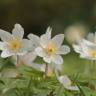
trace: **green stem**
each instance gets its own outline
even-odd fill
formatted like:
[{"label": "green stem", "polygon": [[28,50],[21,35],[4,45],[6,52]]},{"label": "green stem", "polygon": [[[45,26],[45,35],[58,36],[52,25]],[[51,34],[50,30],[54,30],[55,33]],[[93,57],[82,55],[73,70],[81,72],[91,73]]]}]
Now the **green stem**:
[{"label": "green stem", "polygon": [[32,76],[29,81],[27,89],[28,88],[29,89],[31,85],[32,80]]},{"label": "green stem", "polygon": [[28,88],[27,96],[30,96],[30,90],[32,81],[32,77],[31,77],[28,83],[27,90]]},{"label": "green stem", "polygon": [[59,74],[57,70],[55,69],[54,69],[56,77],[58,78],[59,76]]}]

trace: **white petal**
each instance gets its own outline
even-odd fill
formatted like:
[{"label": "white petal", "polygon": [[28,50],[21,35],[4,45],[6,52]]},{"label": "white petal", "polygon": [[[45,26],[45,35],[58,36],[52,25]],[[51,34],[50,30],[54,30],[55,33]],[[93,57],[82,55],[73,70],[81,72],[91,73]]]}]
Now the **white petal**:
[{"label": "white petal", "polygon": [[96,44],[96,33],[95,31],[94,41]]},{"label": "white petal", "polygon": [[92,51],[96,51],[96,44],[86,40],[82,40],[81,46],[82,50],[83,53],[87,55],[85,56],[90,56],[89,52]]},{"label": "white petal", "polygon": [[67,89],[69,90],[78,91],[80,89],[76,86],[71,86],[71,80],[67,77],[69,76],[66,75],[58,77],[59,82]]},{"label": "white petal", "polygon": [[30,40],[35,41],[39,43],[40,42],[40,38],[36,35],[32,34],[29,34],[28,37]]},{"label": "white petal", "polygon": [[45,56],[45,52],[44,51],[41,47],[37,47],[35,50],[36,54],[41,57],[44,57]]},{"label": "white petal", "polygon": [[58,51],[58,54],[65,54],[65,55],[69,53],[70,52],[70,48],[66,45],[64,45],[60,47]]},{"label": "white petal", "polygon": [[48,27],[46,31],[47,38],[51,39],[51,35],[52,29],[51,27]]},{"label": "white petal", "polygon": [[82,49],[80,45],[75,45],[74,43],[73,47],[75,51],[75,52],[79,53],[83,50]]},{"label": "white petal", "polygon": [[56,46],[59,47],[60,47],[63,42],[64,38],[64,34],[58,34],[60,35],[55,35],[57,36],[53,37],[52,42],[55,43]]},{"label": "white petal", "polygon": [[34,53],[36,52],[32,52],[28,53],[25,57],[26,62],[28,59],[29,62],[33,62],[36,58],[38,56]]},{"label": "white petal", "polygon": [[88,46],[95,46],[96,48],[96,44],[85,39],[82,39],[81,44],[84,44]]},{"label": "white petal", "polygon": [[69,86],[65,88],[72,91],[79,91],[79,88],[76,86]]},{"label": "white petal", "polygon": [[62,64],[54,64],[54,68],[57,70],[61,71],[62,69]]},{"label": "white petal", "polygon": [[49,26],[45,34],[41,35],[40,40],[40,42],[41,46],[45,48],[50,41],[51,39],[51,32],[52,30]]},{"label": "white petal", "polygon": [[22,45],[20,49],[18,50],[17,54],[20,55],[24,55],[28,52],[30,45],[29,40],[25,39],[22,40]]},{"label": "white petal", "polygon": [[86,49],[93,50],[95,51],[96,49],[96,44],[94,43],[90,43],[88,44],[82,43],[81,47],[82,45],[82,50],[85,46]]},{"label": "white petal", "polygon": [[93,42],[94,40],[94,34],[93,33],[89,33],[87,37],[88,40]]},{"label": "white petal", "polygon": [[7,49],[6,44],[5,42],[0,42],[0,50],[6,50]]},{"label": "white petal", "polygon": [[27,65],[39,71],[45,72],[45,64],[40,64],[31,62],[31,63]]},{"label": "white petal", "polygon": [[14,37],[22,39],[24,34],[24,30],[20,24],[15,24],[14,29],[13,28],[12,33]]},{"label": "white petal", "polygon": [[51,57],[47,56],[44,56],[43,59],[44,61],[50,64],[52,62]]},{"label": "white petal", "polygon": [[31,47],[30,45],[30,50],[34,49],[40,45],[40,38],[37,36],[33,34],[29,34],[28,37],[29,38],[31,42],[30,43]]},{"label": "white petal", "polygon": [[30,47],[30,41],[27,39],[23,39],[22,42],[22,48],[23,50],[27,50],[27,52]]},{"label": "white petal", "polygon": [[63,58],[59,55],[55,55],[50,58],[52,58],[52,62],[56,64],[63,64]]},{"label": "white petal", "polygon": [[1,57],[4,58],[9,57],[13,55],[14,55],[14,54],[8,51],[4,51],[1,53]]},{"label": "white petal", "polygon": [[18,53],[14,55],[17,55],[22,56],[26,54],[28,52],[26,51],[22,51],[20,52],[21,51],[17,52]]},{"label": "white petal", "polygon": [[[80,54],[81,59],[82,58],[85,58],[91,60],[92,58],[89,53],[90,47],[89,47],[86,45],[84,43],[84,46],[82,42],[82,46],[78,45],[75,45],[73,46],[75,51]],[[91,48],[91,50],[92,50],[92,49]]]},{"label": "white petal", "polygon": [[0,42],[0,50],[3,50],[4,48],[4,43],[2,42]]},{"label": "white petal", "polygon": [[84,52],[82,53],[80,53],[80,58],[83,58],[91,60],[95,60],[96,58],[91,57],[89,54],[85,54]]},{"label": "white petal", "polygon": [[59,82],[62,84],[63,84],[64,87],[67,87],[71,85],[71,80],[69,79],[67,75],[62,76],[58,77]]},{"label": "white petal", "polygon": [[32,52],[28,53],[23,56],[20,56],[20,61],[24,63],[22,64],[29,65],[36,59],[36,56],[37,58],[36,54],[35,54]]},{"label": "white petal", "polygon": [[0,36],[1,40],[7,42],[13,39],[13,36],[8,32],[0,29]]}]

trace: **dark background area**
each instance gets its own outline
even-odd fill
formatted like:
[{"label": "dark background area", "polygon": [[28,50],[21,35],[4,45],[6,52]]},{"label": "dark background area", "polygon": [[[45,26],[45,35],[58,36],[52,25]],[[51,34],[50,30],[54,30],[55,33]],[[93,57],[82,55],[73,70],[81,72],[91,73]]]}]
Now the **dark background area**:
[{"label": "dark background area", "polygon": [[25,31],[25,35],[27,35],[29,33],[33,33],[39,35],[45,32],[46,28],[50,25],[53,29],[54,32],[58,32],[59,33],[64,32],[64,29],[68,26],[74,23],[82,23],[86,25],[90,30],[95,31],[96,27],[95,28],[96,22],[96,0],[0,0],[0,28],[9,31],[11,31],[15,23],[19,23],[24,27]]}]

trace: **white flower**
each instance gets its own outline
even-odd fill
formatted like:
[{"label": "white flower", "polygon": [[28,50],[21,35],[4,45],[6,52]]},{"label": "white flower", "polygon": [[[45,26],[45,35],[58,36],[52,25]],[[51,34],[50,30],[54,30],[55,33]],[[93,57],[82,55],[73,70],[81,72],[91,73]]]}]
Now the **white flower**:
[{"label": "white flower", "polygon": [[76,86],[72,86],[72,82],[71,81],[68,77],[69,76],[66,75],[58,77],[59,82],[65,87],[63,88],[66,88],[68,90],[78,91],[80,89]]},{"label": "white flower", "polygon": [[[80,40],[78,44],[73,44],[73,49],[74,47],[75,52],[79,53],[81,58],[85,58],[91,60],[96,60],[96,43],[95,42],[96,36],[91,33],[90,33],[87,38],[89,40],[84,39]],[[96,33],[95,32],[95,34],[96,34]]]},{"label": "white flower", "polygon": [[51,39],[51,32],[52,30],[49,26],[46,32],[46,33],[41,36],[39,41],[40,45],[40,46],[35,49],[36,52],[38,56],[43,57],[43,60],[48,63],[63,64],[63,57],[62,59],[61,55],[66,54],[70,52],[70,48],[66,45],[62,45],[64,38],[64,34],[61,34],[57,35]]},{"label": "white flower", "polygon": [[73,43],[77,42],[81,39],[85,37],[86,34],[88,29],[87,28],[85,25],[81,24],[74,24],[72,25],[67,28],[66,27],[65,34],[66,38],[68,42],[72,44]]},{"label": "white flower", "polygon": [[5,58],[13,55],[24,55],[28,50],[30,44],[29,41],[30,40],[24,39],[23,40],[24,30],[21,26],[22,25],[16,24],[15,25],[15,26],[13,30],[12,29],[12,34],[9,33],[9,32],[2,30],[0,30],[0,37],[3,42],[0,42],[0,49],[2,50],[1,57]]},{"label": "white flower", "polygon": [[20,64],[23,64],[27,66],[31,67],[39,71],[45,72],[45,64],[42,64],[34,63],[34,61],[36,58],[37,57],[35,53],[34,52],[30,52],[22,56],[20,56],[19,60]]}]

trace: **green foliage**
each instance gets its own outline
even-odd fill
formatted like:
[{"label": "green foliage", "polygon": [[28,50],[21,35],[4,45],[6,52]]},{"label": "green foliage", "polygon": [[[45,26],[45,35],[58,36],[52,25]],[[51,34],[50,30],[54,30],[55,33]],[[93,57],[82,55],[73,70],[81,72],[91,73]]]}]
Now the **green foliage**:
[{"label": "green foliage", "polygon": [[79,89],[79,91],[71,91],[64,88],[63,85],[60,84],[55,76],[56,75],[52,75],[52,77],[50,77],[44,78],[44,73],[36,70],[32,68],[25,66],[15,67],[10,58],[5,59],[7,60],[1,59],[0,60],[0,68],[1,72],[0,77],[0,96],[96,96],[96,79],[93,79],[89,78],[83,74],[77,73],[69,75],[69,76],[73,83],[77,85]]}]

